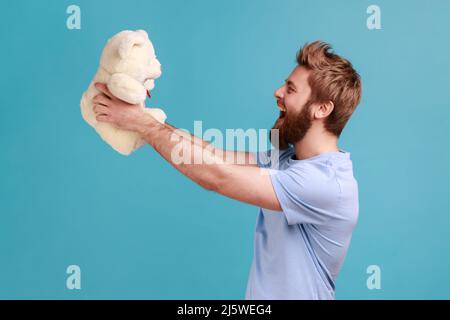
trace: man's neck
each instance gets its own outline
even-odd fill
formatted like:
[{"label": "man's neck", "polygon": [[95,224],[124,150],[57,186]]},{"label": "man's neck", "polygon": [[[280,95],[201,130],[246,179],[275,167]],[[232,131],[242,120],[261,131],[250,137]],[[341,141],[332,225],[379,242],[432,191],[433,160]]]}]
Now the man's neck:
[{"label": "man's neck", "polygon": [[323,127],[319,126],[316,127],[312,126],[308,131],[303,139],[295,143],[294,145],[296,157],[298,160],[302,160],[310,158],[326,152],[335,152],[339,151],[337,144],[338,138],[334,135],[326,131]]}]

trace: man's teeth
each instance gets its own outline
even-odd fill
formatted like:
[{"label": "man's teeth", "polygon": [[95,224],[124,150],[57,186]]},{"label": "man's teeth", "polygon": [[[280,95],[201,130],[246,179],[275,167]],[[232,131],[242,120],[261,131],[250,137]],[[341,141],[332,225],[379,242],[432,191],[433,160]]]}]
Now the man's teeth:
[{"label": "man's teeth", "polygon": [[281,111],[286,112],[286,108],[283,106],[278,106],[278,107]]}]

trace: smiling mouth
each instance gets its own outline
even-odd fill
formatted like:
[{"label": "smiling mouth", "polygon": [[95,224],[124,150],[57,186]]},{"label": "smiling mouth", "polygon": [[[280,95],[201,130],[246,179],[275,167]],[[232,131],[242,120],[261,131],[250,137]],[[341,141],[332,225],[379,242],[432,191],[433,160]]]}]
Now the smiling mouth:
[{"label": "smiling mouth", "polygon": [[281,103],[277,103],[278,107],[281,112],[286,112],[286,109]]},{"label": "smiling mouth", "polygon": [[286,112],[286,107],[280,102],[282,101],[277,101],[278,110],[279,108],[281,112]]}]

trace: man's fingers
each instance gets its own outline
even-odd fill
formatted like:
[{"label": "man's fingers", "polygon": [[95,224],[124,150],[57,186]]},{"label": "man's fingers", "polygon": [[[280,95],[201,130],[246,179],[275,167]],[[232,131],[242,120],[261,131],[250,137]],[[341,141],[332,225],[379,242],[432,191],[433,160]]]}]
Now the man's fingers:
[{"label": "man's fingers", "polygon": [[93,100],[94,103],[97,104],[101,104],[107,106],[108,106],[110,101],[111,101],[107,96],[103,94],[98,94],[100,95],[95,96]]},{"label": "man's fingers", "polygon": [[96,83],[95,86],[95,88],[101,92],[106,96],[111,99],[113,99],[113,96],[105,84],[101,83]]},{"label": "man's fingers", "polygon": [[97,114],[102,114],[107,115],[109,113],[109,109],[105,106],[99,104],[95,104],[93,107],[93,111]]}]

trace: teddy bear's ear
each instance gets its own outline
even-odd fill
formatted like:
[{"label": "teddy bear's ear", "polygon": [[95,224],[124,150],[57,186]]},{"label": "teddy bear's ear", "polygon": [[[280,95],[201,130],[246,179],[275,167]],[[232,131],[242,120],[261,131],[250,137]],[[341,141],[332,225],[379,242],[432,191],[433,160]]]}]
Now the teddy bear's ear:
[{"label": "teddy bear's ear", "polygon": [[139,32],[134,32],[129,34],[121,41],[121,42],[118,49],[119,56],[123,59],[127,58],[129,55],[133,46],[138,46],[144,44],[146,39],[145,38],[143,34]]},{"label": "teddy bear's ear", "polygon": [[144,38],[148,39],[148,33],[144,30],[137,30],[136,32],[140,33],[143,37],[144,35]]}]

